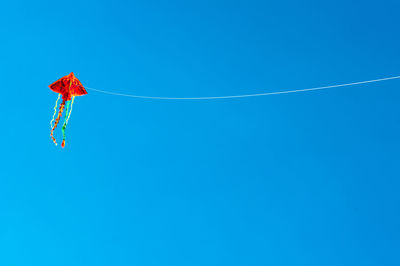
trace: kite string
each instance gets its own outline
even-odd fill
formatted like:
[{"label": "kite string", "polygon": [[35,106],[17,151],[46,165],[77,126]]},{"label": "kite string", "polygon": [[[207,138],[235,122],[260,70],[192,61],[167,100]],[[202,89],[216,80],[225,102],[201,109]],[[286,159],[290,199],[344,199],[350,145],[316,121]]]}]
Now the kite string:
[{"label": "kite string", "polygon": [[91,88],[85,87],[86,89],[106,94],[118,96],[135,98],[146,99],[169,100],[202,100],[223,99],[242,98],[253,97],[274,95],[281,94],[286,94],[303,92],[321,90],[332,88],[344,87],[364,84],[380,82],[389,80],[400,79],[400,76],[393,76],[391,77],[383,78],[356,82],[341,84],[327,86],[317,87],[305,89],[289,90],[269,92],[250,94],[237,95],[223,96],[199,97],[170,97],[148,96],[144,96],[129,94],[120,93],[102,90]]}]

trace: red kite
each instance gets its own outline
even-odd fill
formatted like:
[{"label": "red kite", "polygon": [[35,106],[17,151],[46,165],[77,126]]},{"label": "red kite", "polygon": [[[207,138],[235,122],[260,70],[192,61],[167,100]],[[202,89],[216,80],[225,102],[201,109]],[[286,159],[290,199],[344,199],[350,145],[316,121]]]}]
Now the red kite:
[{"label": "red kite", "polygon": [[[63,149],[65,146],[65,130],[69,120],[72,111],[72,107],[75,97],[75,96],[79,96],[86,95],[87,92],[79,80],[75,77],[72,71],[70,74],[61,78],[55,82],[49,85],[50,89],[59,94],[54,110],[53,118],[50,123],[51,127],[51,136],[55,144],[57,145],[56,139],[54,138],[53,133],[59,122],[62,116],[63,111],[66,104],[66,111],[64,123],[62,129],[63,136],[63,140],[61,145]],[[57,112],[57,108],[60,97],[62,97],[63,101],[60,105],[58,115],[53,126],[53,122]]]}]

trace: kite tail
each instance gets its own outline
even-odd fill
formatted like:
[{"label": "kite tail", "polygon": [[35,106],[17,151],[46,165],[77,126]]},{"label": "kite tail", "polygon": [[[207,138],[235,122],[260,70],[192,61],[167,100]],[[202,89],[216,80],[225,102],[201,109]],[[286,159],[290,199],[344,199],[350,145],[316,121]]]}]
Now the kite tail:
[{"label": "kite tail", "polygon": [[75,97],[74,95],[72,98],[71,104],[71,108],[66,121],[66,124],[68,124],[72,111]]},{"label": "kite tail", "polygon": [[54,107],[54,111],[52,119],[50,123],[51,128],[53,128],[53,122],[55,118],[57,111],[58,102],[61,96],[61,94],[59,94]]},{"label": "kite tail", "polygon": [[65,105],[65,101],[64,99],[60,106],[57,118],[56,117],[55,123],[51,131],[51,136],[56,146],[57,144],[56,140],[53,135],[54,131],[58,124],[61,118],[63,110],[64,110]]},{"label": "kite tail", "polygon": [[61,146],[62,146],[63,149],[65,146],[65,142],[66,136],[65,131],[68,121],[70,115],[69,110],[71,101],[67,101],[66,113],[65,116],[64,123],[62,129],[63,138]]}]

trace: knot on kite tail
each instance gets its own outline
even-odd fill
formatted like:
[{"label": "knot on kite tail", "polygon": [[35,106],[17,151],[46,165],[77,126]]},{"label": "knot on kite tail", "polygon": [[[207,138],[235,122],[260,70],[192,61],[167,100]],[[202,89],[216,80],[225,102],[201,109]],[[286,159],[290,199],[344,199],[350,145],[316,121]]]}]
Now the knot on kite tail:
[{"label": "knot on kite tail", "polygon": [[55,137],[53,136],[55,128],[56,128],[61,118],[65,105],[65,101],[63,101],[60,106],[58,115],[55,121],[55,123],[51,131],[51,134],[50,134],[54,143],[55,143],[56,146],[57,144]]}]

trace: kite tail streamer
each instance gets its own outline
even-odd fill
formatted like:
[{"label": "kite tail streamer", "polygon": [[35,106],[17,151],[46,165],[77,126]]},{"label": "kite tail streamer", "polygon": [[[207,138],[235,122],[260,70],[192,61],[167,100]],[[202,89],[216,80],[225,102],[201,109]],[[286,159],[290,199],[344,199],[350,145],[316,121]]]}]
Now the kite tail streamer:
[{"label": "kite tail streamer", "polygon": [[72,111],[75,97],[74,95],[72,98],[71,104],[70,111],[68,115],[68,117],[66,121],[66,124],[68,124]]},{"label": "kite tail streamer", "polygon": [[61,146],[62,146],[63,149],[65,146],[65,142],[66,136],[65,131],[68,121],[68,119],[70,115],[69,111],[70,107],[71,101],[67,101],[67,105],[66,110],[64,122],[62,129],[63,138]]},{"label": "kite tail streamer", "polygon": [[51,131],[51,136],[56,146],[57,144],[56,140],[53,135],[54,131],[58,124],[61,118],[63,110],[64,110],[65,105],[65,101],[64,99],[60,106],[57,118],[56,117],[55,123]]},{"label": "kite tail streamer", "polygon": [[53,122],[55,118],[57,111],[58,102],[61,96],[61,94],[59,94],[57,99],[56,102],[55,106],[54,107],[54,111],[52,119],[50,123],[51,128],[53,128]]}]

